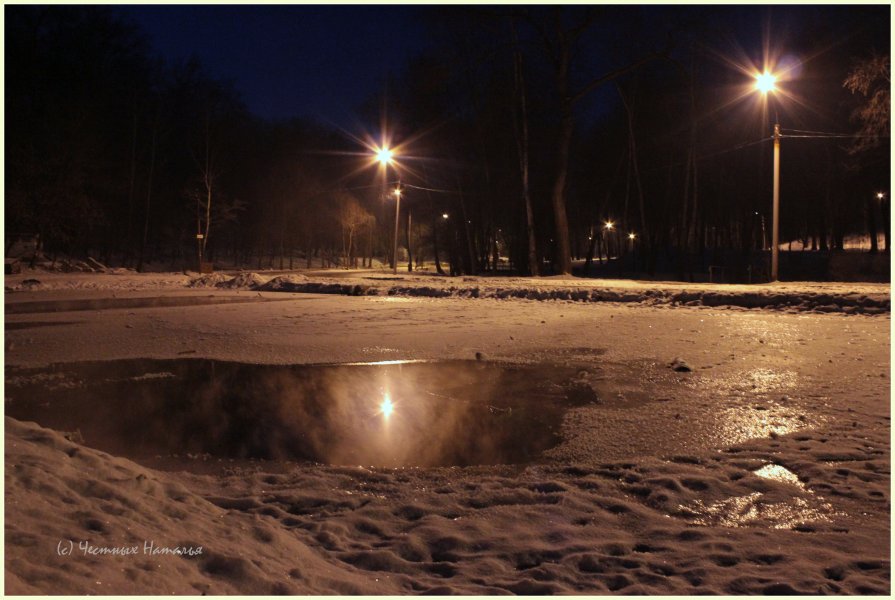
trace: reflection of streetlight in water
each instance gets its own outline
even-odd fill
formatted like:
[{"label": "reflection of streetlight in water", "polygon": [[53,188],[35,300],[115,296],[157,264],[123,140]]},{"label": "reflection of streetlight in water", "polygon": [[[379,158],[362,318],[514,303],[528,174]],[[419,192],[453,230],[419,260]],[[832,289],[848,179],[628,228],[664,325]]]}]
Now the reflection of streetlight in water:
[{"label": "reflection of streetlight in water", "polygon": [[388,419],[393,411],[394,407],[388,392],[384,393],[384,398],[380,406],[380,411],[384,418]]}]

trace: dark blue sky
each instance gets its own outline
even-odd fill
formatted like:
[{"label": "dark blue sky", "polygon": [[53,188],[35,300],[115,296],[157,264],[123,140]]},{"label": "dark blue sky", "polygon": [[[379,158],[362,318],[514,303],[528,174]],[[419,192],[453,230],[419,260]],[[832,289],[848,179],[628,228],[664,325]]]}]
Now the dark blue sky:
[{"label": "dark blue sky", "polygon": [[408,58],[422,50],[426,44],[419,8],[394,6],[238,6],[214,5],[198,6],[118,6],[119,12],[134,21],[148,36],[156,52],[168,60],[185,59],[194,54],[214,77],[233,81],[251,111],[261,117],[275,119],[304,115],[343,124],[356,113],[356,107],[377,90],[377,84],[391,71],[400,72]]},{"label": "dark blue sky", "polygon": [[[253,114],[270,119],[309,117],[344,125],[355,123],[358,106],[382,89],[380,84],[389,72],[400,73],[410,58],[424,50],[428,44],[427,29],[422,17],[429,9],[425,6],[373,5],[330,6],[312,5],[120,5],[115,9],[136,23],[147,35],[156,53],[174,62],[195,55],[214,77],[232,81]],[[835,39],[836,43],[825,42],[827,50],[851,55],[855,50],[846,47],[867,37],[889,39],[888,7],[802,6],[750,6],[711,7],[647,6],[640,11],[645,35],[636,40],[615,40],[616,46],[661,45],[668,12],[688,11],[695,19],[709,14],[734,43],[754,59],[760,58],[763,34],[767,28],[773,43],[788,51],[785,43],[801,38],[791,51],[806,52],[813,35]],[[602,51],[590,54],[587,73],[600,73],[613,66]],[[588,98],[589,111],[600,115],[603,97],[616,98],[612,89],[608,88]],[[715,39],[713,29],[703,32],[702,37]],[[868,18],[871,13],[885,17],[875,21]],[[611,35],[611,29],[596,41]],[[717,50],[730,51],[722,45]]]}]

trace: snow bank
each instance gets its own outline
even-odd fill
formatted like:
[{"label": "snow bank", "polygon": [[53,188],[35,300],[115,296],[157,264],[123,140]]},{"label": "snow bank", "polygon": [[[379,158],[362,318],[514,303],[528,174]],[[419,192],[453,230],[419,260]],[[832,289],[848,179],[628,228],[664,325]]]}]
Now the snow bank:
[{"label": "snow bank", "polygon": [[[886,526],[887,457],[870,453],[860,439],[838,436],[834,448],[825,448],[824,435],[804,434],[775,447],[764,442],[745,444],[715,455],[601,464],[538,465],[525,468],[405,469],[305,466],[275,473],[251,466],[221,468],[217,476],[160,473],[84,447],[37,425],[6,419],[6,593],[104,593],[479,594],[888,594],[889,568]],[[200,556],[145,555],[147,540],[160,547],[201,548]],[[96,548],[136,547],[134,556],[85,555],[81,543]],[[826,496],[838,498],[836,505],[877,513],[872,523],[860,522],[832,506]],[[848,480],[835,473],[845,468],[854,476]]]},{"label": "snow bank", "polygon": [[5,486],[6,500],[6,594],[64,593],[74,595],[99,594],[236,594],[357,593],[360,584],[373,593],[388,592],[390,588],[363,579],[326,561],[285,529],[271,527],[269,519],[216,505],[192,492],[166,474],[142,468],[132,462],[81,446],[48,429],[6,418]]},{"label": "snow bank", "polygon": [[30,271],[26,274],[6,277],[6,292],[67,289],[134,290],[173,288],[218,289],[334,294],[353,296],[391,296],[445,298],[482,298],[593,303],[632,303],[651,306],[727,307],[825,313],[864,314],[890,313],[890,286],[886,284],[793,282],[753,285],[695,284],[622,280],[598,280],[571,278],[475,277],[449,278],[420,273],[389,276],[376,272],[332,271],[332,276],[321,275],[317,272],[271,276],[248,271],[234,275],[219,272],[203,275],[119,272],[65,274]]},{"label": "snow bank", "polygon": [[[539,280],[516,279],[511,285],[484,278],[464,277],[463,281],[472,285],[456,285],[451,282],[430,277],[423,277],[392,286],[381,279],[367,278],[363,282],[297,280],[293,276],[275,278],[265,283],[262,276],[252,273],[214,283],[219,287],[242,288],[269,291],[340,294],[353,296],[372,295],[443,298],[447,297],[468,298],[519,299],[549,301],[637,303],[647,305],[732,307],[856,314],[878,314],[890,312],[890,297],[887,286],[876,286],[862,293],[833,285],[827,290],[792,284],[784,284],[759,288],[727,287],[721,285],[679,289],[660,283],[642,283],[638,286],[581,283],[575,287],[564,287],[562,283],[545,283]],[[434,279],[441,285],[432,285]]]}]

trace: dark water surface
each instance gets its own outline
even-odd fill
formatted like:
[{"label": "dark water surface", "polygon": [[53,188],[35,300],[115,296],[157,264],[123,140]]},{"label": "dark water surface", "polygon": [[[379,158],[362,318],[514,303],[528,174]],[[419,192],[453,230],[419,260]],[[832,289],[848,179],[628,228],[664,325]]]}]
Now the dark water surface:
[{"label": "dark water surface", "polygon": [[543,365],[511,365],[474,361],[412,362],[341,365],[259,365],[199,359],[163,360],[142,359],[52,365],[41,369],[6,368],[6,415],[70,433],[89,446],[139,461],[191,454],[215,458],[281,461],[312,461],[337,465],[396,466],[456,466],[530,463],[559,442],[563,415],[568,408],[598,401],[593,389],[576,381],[574,368]]}]

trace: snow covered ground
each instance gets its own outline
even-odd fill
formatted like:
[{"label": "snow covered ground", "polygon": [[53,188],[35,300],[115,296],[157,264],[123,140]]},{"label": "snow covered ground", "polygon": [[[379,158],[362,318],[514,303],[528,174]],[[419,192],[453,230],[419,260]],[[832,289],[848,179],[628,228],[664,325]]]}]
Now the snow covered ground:
[{"label": "snow covered ground", "polygon": [[[462,359],[517,365],[560,365],[576,372],[576,384],[591,386],[598,400],[568,409],[562,424],[562,441],[532,464],[396,469],[369,466],[224,460],[196,455],[154,468],[90,448],[74,436],[10,418],[5,420],[6,593],[292,593],[347,594],[636,593],[669,594],[718,593],[888,594],[890,590],[890,287],[870,284],[789,284],[729,286],[563,279],[448,278],[356,272],[325,278],[318,274],[191,277],[183,274],[30,274],[6,277],[6,409],[14,413],[20,372],[79,361],[204,358],[263,365]],[[153,548],[203,549],[195,556],[146,552],[149,541]]]}]

